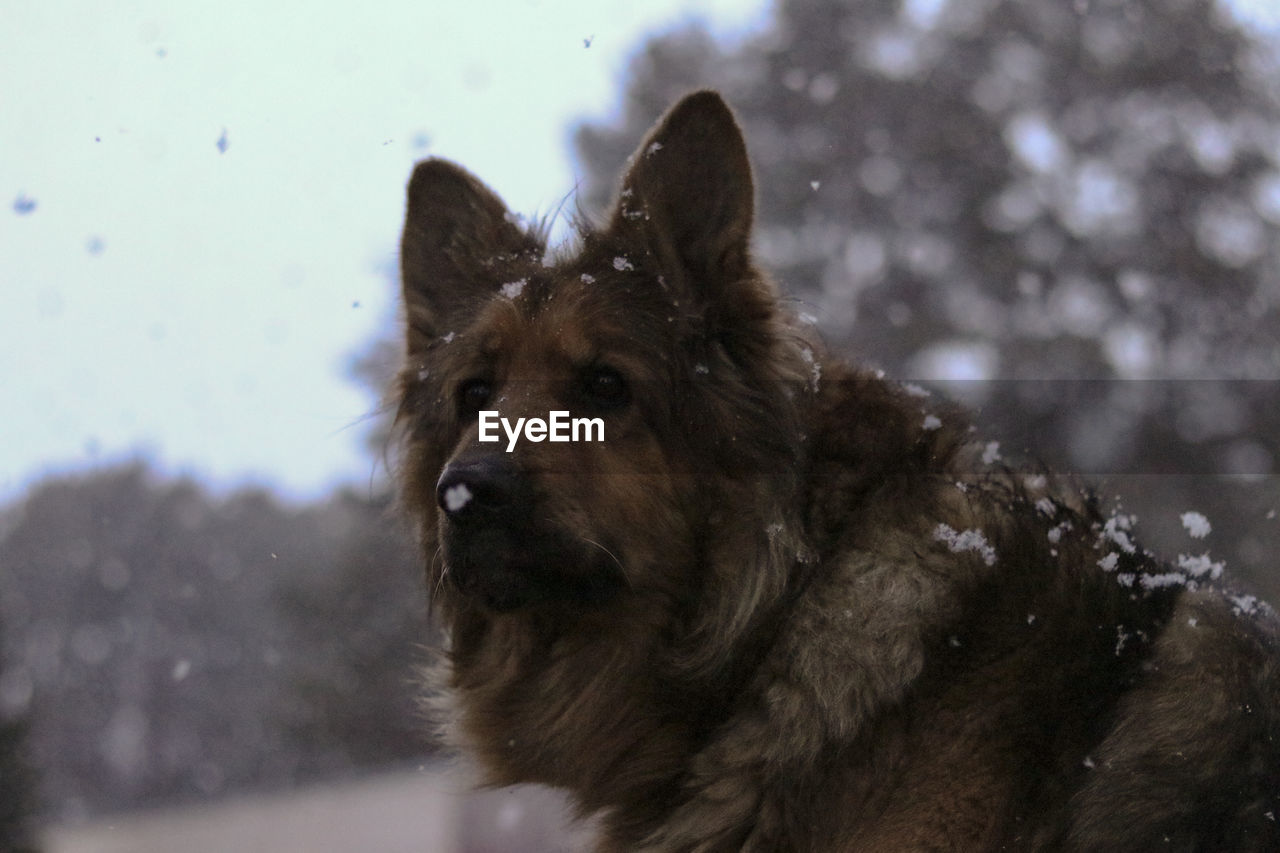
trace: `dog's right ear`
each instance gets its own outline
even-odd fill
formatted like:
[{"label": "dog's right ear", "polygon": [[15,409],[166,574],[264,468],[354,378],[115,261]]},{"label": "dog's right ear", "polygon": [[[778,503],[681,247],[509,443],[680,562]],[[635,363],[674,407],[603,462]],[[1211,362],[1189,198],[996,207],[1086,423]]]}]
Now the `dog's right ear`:
[{"label": "dog's right ear", "polygon": [[403,296],[407,314],[410,353],[427,343],[424,338],[434,338],[451,331],[452,326],[471,314],[479,303],[493,295],[503,283],[503,271],[516,263],[539,259],[543,250],[540,241],[517,226],[499,197],[463,168],[445,160],[434,158],[417,163],[408,186],[406,216],[401,245],[401,269]]}]

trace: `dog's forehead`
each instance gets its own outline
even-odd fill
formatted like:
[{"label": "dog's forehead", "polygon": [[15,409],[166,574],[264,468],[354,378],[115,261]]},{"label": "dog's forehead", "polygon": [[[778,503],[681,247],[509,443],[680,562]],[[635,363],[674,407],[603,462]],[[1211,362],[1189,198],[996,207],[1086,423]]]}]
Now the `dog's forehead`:
[{"label": "dog's forehead", "polygon": [[579,366],[598,357],[610,340],[621,336],[625,329],[616,310],[611,308],[606,294],[591,292],[592,284],[582,281],[579,274],[569,271],[548,269],[522,280],[519,289],[511,288],[494,296],[479,317],[474,329],[482,350],[491,356],[502,356],[515,362],[558,362]]},{"label": "dog's forehead", "polygon": [[676,344],[686,310],[643,248],[609,242],[596,236],[575,253],[553,253],[550,258],[506,268],[502,282],[473,316],[466,335],[488,362],[501,363],[517,374],[554,375],[598,361],[635,365],[664,361]]}]

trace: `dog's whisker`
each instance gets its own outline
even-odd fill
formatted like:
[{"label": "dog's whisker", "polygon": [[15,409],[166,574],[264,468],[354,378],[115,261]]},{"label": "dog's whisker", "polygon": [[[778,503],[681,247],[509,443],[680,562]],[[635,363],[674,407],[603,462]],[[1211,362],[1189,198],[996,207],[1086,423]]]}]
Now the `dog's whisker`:
[{"label": "dog's whisker", "polygon": [[628,587],[632,586],[631,580],[624,565],[616,555],[601,543],[584,536],[578,536],[582,541],[597,548],[608,556],[617,566],[623,578],[627,583]]},{"label": "dog's whisker", "polygon": [[431,563],[431,570],[434,572],[437,562],[441,563],[441,570],[435,586],[432,592],[432,599],[438,596],[441,590],[445,579],[448,574],[448,568],[447,564],[443,563],[443,548],[438,546],[433,555]]}]

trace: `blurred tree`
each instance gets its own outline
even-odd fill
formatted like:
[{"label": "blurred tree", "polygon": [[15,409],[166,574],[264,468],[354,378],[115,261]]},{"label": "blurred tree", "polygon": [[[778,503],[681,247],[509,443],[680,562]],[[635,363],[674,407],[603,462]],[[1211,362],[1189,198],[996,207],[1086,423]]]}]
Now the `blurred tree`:
[{"label": "blurred tree", "polygon": [[[0,641],[0,850],[12,853],[31,853],[36,849],[33,840],[34,821],[38,812],[37,790],[27,757],[26,685],[18,675],[7,676],[3,643]],[[3,620],[0,618],[0,640],[3,640]],[[6,571],[0,563],[0,575]],[[16,708],[23,708],[22,712],[16,712]]]},{"label": "blurred tree", "polygon": [[[713,86],[725,91],[745,125],[758,171],[760,214],[759,253],[791,289],[816,302],[824,324],[888,365],[1012,376],[1273,377],[1280,373],[1280,306],[1276,224],[1280,222],[1280,109],[1271,94],[1275,81],[1254,76],[1258,47],[1208,0],[1059,2],[1050,0],[781,0],[768,32],[726,53],[698,29],[681,31],[650,42],[634,63],[621,127],[582,127],[577,134],[589,200],[599,207],[612,193],[623,158],[659,112],[692,87]],[[936,347],[954,341],[971,347],[970,359],[948,361]]]},{"label": "blurred tree", "polygon": [[[587,205],[601,209],[614,191],[623,162],[649,124],[680,95],[700,86],[720,89],[739,113],[757,170],[758,256],[815,317],[828,338],[902,379],[983,381],[949,389],[984,410],[988,428],[1061,467],[1108,475],[1146,515],[1171,513],[1173,497],[1151,504],[1149,474],[1198,476],[1197,482],[1167,478],[1159,490],[1221,517],[1225,555],[1248,562],[1280,545],[1276,524],[1263,522],[1280,500],[1275,474],[1280,430],[1280,112],[1274,48],[1238,27],[1212,0],[779,0],[767,29],[736,46],[723,47],[696,26],[654,38],[634,58],[618,125],[583,125],[576,133]],[[1210,473],[1252,477],[1247,497],[1220,483],[1200,491]],[[1280,577],[1263,579],[1280,592]]]},{"label": "blurred tree", "polygon": [[304,714],[294,722],[294,730],[316,772],[395,765],[424,754],[433,749],[425,719],[416,706],[420,694],[418,669],[432,635],[428,629],[426,596],[417,555],[388,496],[368,501],[348,491],[331,497],[329,509],[355,521],[335,555],[335,569],[307,584],[284,588],[277,603],[299,647],[310,651],[296,662],[293,679]]},{"label": "blurred tree", "polygon": [[[0,528],[0,611],[11,649],[3,677],[16,712],[29,713],[32,761],[44,787],[49,815],[58,820],[213,796],[234,790],[288,785],[391,760],[412,760],[426,751],[421,740],[404,735],[397,754],[384,732],[405,733],[415,724],[407,649],[424,638],[413,623],[423,606],[408,577],[417,577],[385,518],[385,506],[347,496],[312,506],[291,509],[262,491],[246,491],[218,501],[189,481],[165,482],[139,464],[44,482],[5,514]],[[375,596],[379,612],[354,611],[346,596]],[[343,577],[357,586],[324,600],[315,590],[329,590]],[[316,607],[302,612],[281,603],[309,598]],[[362,717],[369,721],[363,733],[351,721]],[[386,685],[403,683],[400,698]],[[388,633],[402,643],[393,654]],[[387,543],[370,542],[385,531]]]}]

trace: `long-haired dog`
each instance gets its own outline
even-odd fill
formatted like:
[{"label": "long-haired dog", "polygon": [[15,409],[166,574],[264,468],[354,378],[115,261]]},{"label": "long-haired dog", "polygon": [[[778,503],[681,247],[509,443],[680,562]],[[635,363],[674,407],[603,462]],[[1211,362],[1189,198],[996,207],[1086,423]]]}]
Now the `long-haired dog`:
[{"label": "long-haired dog", "polygon": [[[449,734],[497,784],[539,782],[567,790],[582,813],[599,815],[602,850],[696,851],[1113,850],[1280,850],[1280,678],[1276,636],[1265,608],[1213,589],[1210,565],[1166,566],[1137,546],[1125,516],[1105,517],[1077,490],[986,463],[962,412],[831,358],[784,309],[749,252],[754,192],[744,141],[732,114],[716,93],[698,92],[677,103],[635,151],[607,225],[585,229],[572,252],[549,253],[538,230],[522,227],[492,192],[460,167],[435,158],[417,165],[410,183],[401,257],[408,357],[400,382],[403,498],[419,531],[433,606],[449,638],[440,686],[451,702]],[[553,440],[555,417],[599,424],[599,440]]]}]

